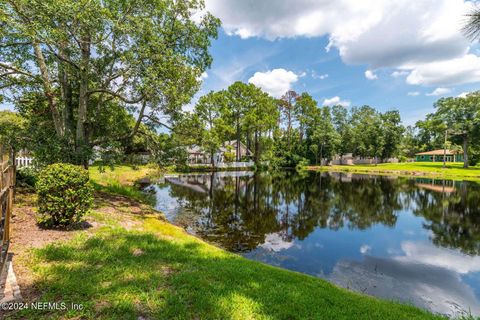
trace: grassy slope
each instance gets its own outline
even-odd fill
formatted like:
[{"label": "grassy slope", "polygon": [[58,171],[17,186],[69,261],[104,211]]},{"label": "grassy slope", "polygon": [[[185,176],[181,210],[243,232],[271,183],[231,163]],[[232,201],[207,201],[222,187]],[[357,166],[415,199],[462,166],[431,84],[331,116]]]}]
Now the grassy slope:
[{"label": "grassy slope", "polygon": [[457,179],[477,181],[480,181],[480,167],[471,167],[467,169],[463,169],[463,163],[449,163],[445,169],[442,163],[414,162],[412,163],[383,164],[373,165],[368,165],[338,166],[340,165],[317,167],[307,167],[307,169],[312,170],[334,171],[349,172],[385,174],[392,174],[408,176],[409,175],[422,176],[436,178]]},{"label": "grassy slope", "polygon": [[385,301],[347,291],[320,279],[251,261],[208,244],[186,233],[182,229],[148,215],[131,216],[139,223],[127,230],[111,217],[115,214],[111,209],[105,217],[106,213],[96,212],[90,216],[102,222],[104,226],[92,233],[79,231],[74,240],[55,244],[33,251],[31,266],[35,271],[37,283],[43,294],[41,301],[62,301],[80,303],[85,307],[82,311],[46,312],[28,310],[16,315],[30,319],[72,318],[93,319],[184,319],[430,319],[434,316],[413,307]]},{"label": "grassy slope", "polygon": [[109,167],[104,167],[102,172],[97,165],[89,167],[90,177],[95,190],[114,194],[118,194],[149,204],[154,204],[154,199],[151,197],[140,191],[133,184],[138,180],[148,176],[157,174],[157,170],[146,166],[141,166],[135,170],[128,166],[116,166],[113,170]]}]

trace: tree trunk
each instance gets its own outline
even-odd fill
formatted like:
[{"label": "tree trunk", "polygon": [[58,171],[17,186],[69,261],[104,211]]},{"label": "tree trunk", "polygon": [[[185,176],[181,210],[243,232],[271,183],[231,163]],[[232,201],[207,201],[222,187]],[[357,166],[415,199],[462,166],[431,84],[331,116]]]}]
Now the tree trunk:
[{"label": "tree trunk", "polygon": [[81,44],[81,63],[79,91],[78,113],[76,131],[76,142],[77,156],[79,156],[79,162],[88,168],[88,160],[85,153],[86,140],[86,136],[85,125],[87,118],[88,94],[88,73],[89,69],[90,49],[89,37],[83,37]]},{"label": "tree trunk", "polygon": [[239,162],[240,160],[240,122],[240,117],[239,112],[237,112],[236,129],[236,162]]},{"label": "tree trunk", "polygon": [[214,156],[214,152],[210,152],[210,155],[211,165],[213,169],[215,166]]},{"label": "tree trunk", "polygon": [[[73,107],[72,86],[69,78],[68,73],[65,69],[62,63],[58,63],[60,90],[61,88],[61,96],[63,101],[62,118],[65,136],[70,140],[73,136]],[[69,56],[66,49],[66,44],[63,42],[59,48],[60,55],[65,56]]]},{"label": "tree trunk", "polygon": [[44,91],[52,116],[55,128],[56,133],[58,137],[62,137],[64,134],[63,126],[62,126],[60,114],[58,110],[57,101],[56,101],[48,71],[44,56],[40,46],[36,41],[33,44],[35,54],[43,83]]},{"label": "tree trunk", "polygon": [[463,151],[464,163],[463,167],[466,168],[468,168],[468,135],[465,134],[463,137]]},{"label": "tree trunk", "polygon": [[255,130],[254,138],[255,152],[254,159],[256,165],[259,161],[259,145],[258,136],[258,132],[259,131]]},{"label": "tree trunk", "polygon": [[323,144],[321,144],[320,149],[320,166],[322,166],[323,156]]}]

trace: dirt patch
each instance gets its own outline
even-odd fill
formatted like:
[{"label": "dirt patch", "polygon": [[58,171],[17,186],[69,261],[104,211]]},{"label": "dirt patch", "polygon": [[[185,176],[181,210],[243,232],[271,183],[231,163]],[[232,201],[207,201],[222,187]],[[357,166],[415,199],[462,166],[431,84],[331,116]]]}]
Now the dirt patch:
[{"label": "dirt patch", "polygon": [[13,260],[15,271],[23,298],[29,300],[39,295],[34,285],[32,275],[25,262],[29,260],[29,249],[42,247],[50,243],[62,240],[67,240],[72,238],[75,232],[64,230],[49,230],[40,228],[36,221],[36,217],[35,204],[36,198],[34,194],[26,190],[18,190],[16,194],[14,207],[11,224],[12,229],[11,236],[11,242],[9,252],[13,254]]}]

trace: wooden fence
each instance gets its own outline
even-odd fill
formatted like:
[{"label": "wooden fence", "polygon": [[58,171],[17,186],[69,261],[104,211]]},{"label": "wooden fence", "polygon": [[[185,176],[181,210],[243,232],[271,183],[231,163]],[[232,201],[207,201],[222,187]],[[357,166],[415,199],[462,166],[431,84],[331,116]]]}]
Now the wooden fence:
[{"label": "wooden fence", "polygon": [[14,160],[9,149],[5,148],[0,145],[0,241],[0,275],[3,270],[7,256],[10,240],[10,220],[13,207],[13,203],[15,180],[15,171]]}]

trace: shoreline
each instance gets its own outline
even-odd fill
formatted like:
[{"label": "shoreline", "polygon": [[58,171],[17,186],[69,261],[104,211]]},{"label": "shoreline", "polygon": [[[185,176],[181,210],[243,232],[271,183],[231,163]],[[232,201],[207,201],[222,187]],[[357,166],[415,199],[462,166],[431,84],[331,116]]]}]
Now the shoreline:
[{"label": "shoreline", "polygon": [[[309,166],[303,167],[303,170],[317,172],[337,172],[342,173],[365,174],[365,175],[369,174],[385,176],[394,176],[412,178],[424,178],[446,180],[465,181],[480,182],[480,168],[462,169],[452,169],[455,170],[465,170],[471,172],[461,173],[449,172],[449,168],[445,169],[441,168],[440,171],[435,171],[421,170],[420,168],[404,169],[400,169],[382,168],[383,163],[376,166],[357,165],[349,166],[345,165],[341,166],[340,165],[330,166]],[[473,175],[471,171],[475,171]]]}]

